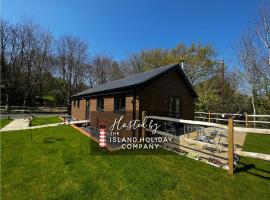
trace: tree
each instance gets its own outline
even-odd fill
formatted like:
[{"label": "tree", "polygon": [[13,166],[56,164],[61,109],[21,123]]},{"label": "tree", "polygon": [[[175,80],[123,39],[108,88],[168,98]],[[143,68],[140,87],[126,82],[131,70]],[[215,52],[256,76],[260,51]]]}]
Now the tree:
[{"label": "tree", "polygon": [[112,82],[113,80],[117,80],[123,78],[124,78],[124,73],[119,64],[115,61],[114,60],[111,66],[112,70],[111,68],[111,78]]},{"label": "tree", "polygon": [[262,46],[261,47],[261,54],[263,63],[261,64],[265,65],[266,69],[267,72],[270,73],[270,1],[265,1],[259,6],[258,11],[258,15],[255,24],[256,30],[256,34]]},{"label": "tree", "polygon": [[109,80],[110,82],[111,70],[112,65],[113,61],[112,58],[100,55],[97,55],[93,60],[93,65],[95,78],[96,80],[96,84],[103,84],[108,82]]},{"label": "tree", "polygon": [[111,57],[104,55],[96,55],[93,59],[92,63],[94,76],[95,78],[95,83],[98,84],[102,84],[106,83],[110,81],[116,80],[124,77],[124,73],[118,63],[111,58]]},{"label": "tree", "polygon": [[[1,101],[5,102],[6,105],[22,104],[25,106],[29,104],[33,105],[38,96],[39,102],[42,106],[44,93],[50,91],[46,88],[51,88],[51,84],[58,83],[62,92],[63,92],[66,102],[68,102],[69,96],[84,89],[85,89],[85,71],[88,61],[88,48],[85,42],[77,38],[66,36],[57,41],[56,47],[56,54],[52,53],[53,38],[52,34],[35,23],[31,20],[27,18],[18,23],[11,24],[1,19]],[[62,80],[52,81],[55,78],[61,76]]]},{"label": "tree", "polygon": [[268,1],[259,7],[258,11],[258,15],[255,24],[240,38],[239,42],[235,45],[241,69],[241,73],[243,84],[242,90],[244,90],[251,98],[251,103],[253,110],[253,114],[256,114],[258,112],[263,113],[270,112],[269,108],[270,106],[270,69],[269,65],[270,53],[270,2]]},{"label": "tree", "polygon": [[84,78],[88,60],[88,47],[86,43],[78,38],[70,36],[65,36],[60,38],[57,42],[56,55],[57,70],[63,80],[62,85],[63,89],[62,91],[65,98],[66,103],[70,102],[69,101],[69,97],[74,94],[84,89]]},{"label": "tree", "polygon": [[21,88],[24,92],[23,103],[24,107],[27,103],[27,101],[30,96],[33,89],[39,85],[40,90],[41,102],[42,104],[42,85],[43,75],[50,70],[51,66],[50,60],[51,58],[51,54],[52,35],[47,31],[42,29],[39,25],[35,24],[30,20],[26,19],[18,28],[19,35],[19,40],[21,44],[21,51],[20,49],[21,60],[20,67],[21,65],[23,75],[22,80],[24,84],[21,84]]},{"label": "tree", "polygon": [[[6,106],[6,109],[9,104],[10,90],[10,83],[8,79],[8,73],[9,75],[8,68],[8,63],[7,58],[6,58],[9,46],[11,41],[10,42],[11,29],[10,25],[8,22],[1,19],[0,25],[1,27],[1,50],[1,89],[2,87],[5,91],[5,97],[4,101]],[[1,102],[2,100],[2,94],[1,96]]]},{"label": "tree", "polygon": [[94,68],[92,64],[87,64],[85,70],[85,83],[91,88],[92,88],[96,81],[95,79],[95,75]]},{"label": "tree", "polygon": [[155,49],[147,51],[143,51],[139,53],[131,55],[128,59],[121,63],[122,67],[126,73],[131,75],[171,64],[184,62],[184,70],[188,77],[194,85],[200,97],[199,102],[197,108],[201,110],[205,108],[208,112],[210,108],[214,110],[214,105],[220,104],[220,88],[217,88],[218,82],[220,79],[218,75],[220,68],[218,63],[215,59],[216,53],[215,49],[210,45],[204,45],[200,44],[192,44],[189,48],[183,44],[178,44],[175,48],[169,49]]},{"label": "tree", "polygon": [[51,43],[52,38],[50,33],[42,29],[27,18],[20,23],[12,25],[2,20],[1,23],[1,71],[2,87],[6,96],[5,101],[6,105],[16,102],[16,98],[20,95],[24,106],[27,104],[27,100],[31,98],[31,93],[38,84],[42,82],[42,75],[49,70],[50,66],[49,62]]},{"label": "tree", "polygon": [[122,68],[124,73],[127,75],[132,75],[144,72],[144,64],[145,66],[143,59],[141,55],[139,54],[133,53],[135,54],[131,54],[127,60],[121,62],[121,64],[120,64]]},{"label": "tree", "polygon": [[139,53],[131,55],[127,60],[122,63],[124,69],[126,69],[130,74],[134,74],[139,73],[160,67],[175,63],[180,63],[184,60],[185,71],[187,75],[193,84],[197,84],[212,77],[214,75],[215,75],[218,69],[217,63],[215,60],[216,52],[214,48],[210,45],[204,45],[200,44],[193,44],[189,47],[187,47],[183,44],[178,44],[175,48],[169,49],[155,49],[147,51],[143,51]]}]

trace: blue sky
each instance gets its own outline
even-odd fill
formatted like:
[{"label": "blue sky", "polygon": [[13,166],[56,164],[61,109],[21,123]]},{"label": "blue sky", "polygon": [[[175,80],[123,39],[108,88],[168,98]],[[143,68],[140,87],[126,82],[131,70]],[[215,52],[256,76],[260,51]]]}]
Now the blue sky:
[{"label": "blue sky", "polygon": [[1,9],[1,14],[4,19],[15,22],[19,21],[24,16],[31,17],[36,22],[47,28],[57,37],[67,34],[74,35],[83,39],[88,43],[91,56],[102,52],[118,60],[124,59],[131,53],[154,48],[169,48],[174,47],[179,43],[183,43],[189,45],[194,42],[209,43],[213,45],[217,50],[219,59],[224,59],[227,64],[232,68],[236,63],[232,45],[255,19],[256,11],[257,1],[249,0],[143,0],[55,0],[2,0]]}]

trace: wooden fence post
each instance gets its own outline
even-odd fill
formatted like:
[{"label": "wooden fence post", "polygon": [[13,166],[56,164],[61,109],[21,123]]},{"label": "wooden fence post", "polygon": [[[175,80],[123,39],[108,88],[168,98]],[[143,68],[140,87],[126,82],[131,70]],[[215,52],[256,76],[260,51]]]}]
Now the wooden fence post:
[{"label": "wooden fence post", "polygon": [[245,114],[245,121],[246,129],[248,126],[248,116],[246,112]]},{"label": "wooden fence post", "polygon": [[211,113],[209,111],[208,116],[208,121],[211,122]]},{"label": "wooden fence post", "polygon": [[[142,122],[143,122],[145,118],[147,113],[145,112],[147,111],[142,111]],[[144,128],[142,126],[142,137],[144,138],[146,134],[144,133],[146,132]]]},{"label": "wooden fence post", "polygon": [[228,166],[229,168],[228,173],[229,175],[233,175],[234,169],[234,141],[233,143],[234,139],[234,135],[233,124],[233,119],[231,118],[229,119],[228,120]]}]

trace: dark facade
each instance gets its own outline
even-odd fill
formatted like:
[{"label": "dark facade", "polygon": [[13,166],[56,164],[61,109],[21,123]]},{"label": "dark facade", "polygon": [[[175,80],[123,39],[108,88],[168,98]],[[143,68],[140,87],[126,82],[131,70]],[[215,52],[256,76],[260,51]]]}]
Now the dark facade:
[{"label": "dark facade", "polygon": [[[148,115],[166,116],[184,119],[193,119],[194,115],[194,102],[197,95],[189,81],[178,64],[164,67],[165,68],[150,71],[130,77],[131,85],[124,86],[122,81],[130,83],[126,78],[111,82],[116,88],[111,88],[110,83],[98,86],[100,88],[95,88],[77,94],[72,97],[71,115],[74,118],[82,120],[86,119],[90,120],[91,125],[97,127],[104,125],[109,128],[117,118],[123,117],[122,121],[127,123],[132,120],[141,119],[141,115],[142,111],[146,111]],[[134,134],[139,135],[138,129],[136,132],[123,130],[120,134],[126,136]]]}]

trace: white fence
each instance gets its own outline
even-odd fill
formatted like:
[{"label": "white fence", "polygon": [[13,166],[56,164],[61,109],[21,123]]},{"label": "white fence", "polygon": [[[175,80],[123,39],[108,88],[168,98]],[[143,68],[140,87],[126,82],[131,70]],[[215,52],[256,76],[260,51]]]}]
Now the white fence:
[{"label": "white fence", "polygon": [[233,122],[241,124],[245,126],[246,127],[256,127],[256,125],[263,126],[270,126],[270,115],[256,115],[248,114],[228,113],[219,113],[195,112],[195,120],[205,121],[210,122],[221,123],[225,124],[227,123],[229,118],[233,118]]},{"label": "white fence", "polygon": [[[228,124],[224,125],[211,122],[197,121],[192,120],[188,120],[173,118],[166,117],[154,116],[148,116],[146,117],[152,119],[168,121],[181,123],[184,124],[197,125],[213,127],[225,129],[228,129]],[[248,132],[252,133],[265,134],[270,135],[270,129],[253,128],[237,127],[235,125],[234,129],[235,131]]]},{"label": "white fence", "polygon": [[[198,125],[212,127],[219,128],[227,130],[227,134],[226,135],[228,144],[228,148],[225,148],[228,155],[227,160],[228,158],[228,171],[231,176],[234,172],[234,154],[237,154],[241,156],[250,157],[267,161],[270,161],[270,155],[254,152],[247,152],[242,150],[234,150],[235,146],[234,145],[234,131],[247,132],[257,133],[270,135],[270,129],[247,128],[241,127],[234,127],[232,118],[228,119],[227,121],[228,121],[227,125],[223,125],[210,122],[195,121],[191,120],[186,120],[167,117],[155,116],[148,116],[146,115],[146,111],[143,111],[142,116],[143,120],[146,116],[146,118],[156,120],[166,121],[192,125]],[[184,137],[182,140],[191,141],[194,143],[205,146],[216,147],[216,146],[210,143],[203,142],[192,139],[189,139]],[[179,141],[181,136],[171,135],[173,134],[162,131],[157,131],[157,134],[165,136],[169,136]],[[143,138],[145,136],[145,132],[151,130],[146,129],[142,129],[142,134]],[[270,117],[270,116],[266,115],[266,117]],[[232,115],[234,114],[229,114]]]}]

